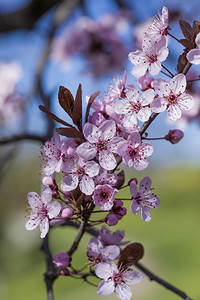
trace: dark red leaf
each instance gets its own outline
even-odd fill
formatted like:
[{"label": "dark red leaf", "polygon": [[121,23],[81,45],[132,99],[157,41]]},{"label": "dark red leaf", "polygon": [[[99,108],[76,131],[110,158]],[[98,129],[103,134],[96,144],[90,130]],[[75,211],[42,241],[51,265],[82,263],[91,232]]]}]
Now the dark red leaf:
[{"label": "dark red leaf", "polygon": [[191,36],[192,28],[190,24],[184,20],[179,20],[179,24],[182,32],[185,37],[187,40],[191,40]]},{"label": "dark red leaf", "polygon": [[82,87],[80,83],[78,88],[75,99],[75,104],[74,104],[72,120],[73,120],[74,124],[78,126],[80,130],[81,128],[82,130]]},{"label": "dark red leaf", "polygon": [[187,48],[188,48],[192,49],[193,47],[193,46],[190,40],[186,39],[180,39],[179,42],[184,46]]},{"label": "dark red leaf", "polygon": [[59,118],[54,114],[47,110],[47,108],[41,105],[39,105],[39,109],[45,113],[51,118],[60,123],[68,127],[72,127],[70,124]]},{"label": "dark red leaf", "polygon": [[119,259],[118,266],[122,265],[122,267],[126,268],[134,264],[144,256],[144,248],[142,244],[138,243],[133,243],[128,245],[127,245],[123,250]]},{"label": "dark red leaf", "polygon": [[195,43],[195,40],[197,35],[200,31],[200,22],[199,21],[195,21],[194,20],[193,25],[191,36],[191,41]]},{"label": "dark red leaf", "polygon": [[68,137],[79,138],[81,139],[83,137],[82,133],[75,128],[74,127],[72,128],[56,128],[56,132],[61,135]]},{"label": "dark red leaf", "polygon": [[101,92],[100,91],[93,93],[90,97],[88,103],[86,112],[85,123],[89,122],[88,121],[88,120],[90,109],[94,101],[99,94]]},{"label": "dark red leaf", "polygon": [[68,115],[72,118],[73,114],[74,104],[74,100],[73,96],[70,91],[66,88],[62,86],[60,86],[59,89],[58,97],[59,103],[64,110],[66,111]]}]

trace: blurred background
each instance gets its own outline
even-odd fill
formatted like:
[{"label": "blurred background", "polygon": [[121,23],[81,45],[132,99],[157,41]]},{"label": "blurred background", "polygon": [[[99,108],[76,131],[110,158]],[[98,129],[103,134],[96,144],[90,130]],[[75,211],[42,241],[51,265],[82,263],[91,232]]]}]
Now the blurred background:
[{"label": "blurred background", "polygon": [[[41,242],[38,231],[28,232],[24,229],[28,191],[40,192],[41,185],[40,167],[42,163],[40,156],[41,147],[47,138],[51,138],[56,124],[50,120],[37,107],[43,105],[60,117],[70,122],[58,103],[57,97],[59,86],[63,85],[75,95],[79,82],[83,86],[83,98],[99,90],[103,96],[110,83],[126,70],[129,83],[137,85],[137,79],[130,75],[133,66],[127,58],[129,52],[139,48],[144,27],[163,5],[168,6],[171,33],[179,39],[183,38],[179,25],[178,20],[183,19],[192,24],[194,20],[199,21],[200,11],[199,1],[176,0],[172,1],[146,0],[103,0],[99,1],[91,0],[0,0],[0,180],[0,287],[2,300],[17,299],[46,299],[46,294],[43,278],[45,267],[43,254],[40,250]],[[155,192],[161,200],[161,205],[157,210],[152,212],[152,222],[147,223],[130,213],[114,228],[126,231],[125,240],[143,243],[146,253],[141,263],[154,272],[184,291],[194,300],[200,299],[199,283],[200,273],[200,263],[199,259],[200,245],[199,232],[200,220],[199,215],[200,201],[200,85],[197,81],[187,86],[188,90],[195,97],[195,109],[185,114],[177,123],[169,123],[164,112],[153,122],[148,131],[150,137],[165,136],[170,129],[178,128],[184,131],[184,138],[178,145],[173,145],[166,141],[159,141],[152,143],[155,150],[148,168],[144,171],[127,170],[127,182],[129,177],[137,177],[139,181],[145,176],[151,176]],[[61,277],[55,283],[55,300],[99,298],[95,288],[77,280]],[[132,289],[135,299],[161,300],[176,300],[178,297],[157,284],[146,279]],[[50,241],[53,255],[69,248],[76,233],[74,229],[56,228],[51,232]],[[163,64],[176,74],[178,58],[183,52],[184,47],[169,38],[170,55]],[[75,255],[77,267],[87,261],[85,252],[90,236],[85,236],[82,242],[80,252]],[[193,66],[187,75],[190,80],[200,76],[200,66]],[[113,293],[108,299],[117,299]]]}]

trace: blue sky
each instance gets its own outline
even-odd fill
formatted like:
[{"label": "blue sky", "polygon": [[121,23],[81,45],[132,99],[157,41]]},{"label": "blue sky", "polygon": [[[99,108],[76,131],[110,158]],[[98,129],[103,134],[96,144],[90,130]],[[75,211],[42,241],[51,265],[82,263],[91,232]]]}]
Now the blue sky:
[{"label": "blue sky", "polygon": [[[38,58],[42,52],[45,44],[45,40],[43,32],[48,28],[48,25],[51,20],[51,14],[44,17],[37,25],[37,30],[28,33],[22,30],[11,33],[6,33],[0,34],[0,60],[4,61],[19,60],[23,68],[24,75],[18,86],[21,93],[27,97],[33,86],[34,74],[38,62]],[[98,81],[95,81],[90,74],[86,75],[80,74],[80,70],[82,67],[82,62],[78,56],[73,61],[73,68],[68,72],[62,72],[58,64],[48,64],[46,69],[44,81],[46,88],[53,93],[54,97],[53,104],[54,112],[61,117],[67,117],[59,107],[57,101],[57,93],[60,85],[66,86],[74,95],[80,81],[82,83],[84,96],[89,95],[98,90],[103,93],[113,78],[110,76],[106,76]],[[165,162],[169,159],[171,163],[178,161],[191,161],[200,163],[200,127],[194,123],[187,127],[184,138],[179,144],[175,145],[162,141],[157,142],[153,144],[156,150],[153,156],[152,160],[161,164]],[[157,10],[161,10],[163,5],[170,7],[175,7],[181,4],[183,15],[187,15],[191,21],[192,16],[200,15],[198,1],[192,1],[190,7],[187,1],[164,1],[152,0],[153,1],[142,0],[138,1],[127,1],[133,4],[136,19],[141,22],[148,18],[154,16]],[[28,117],[29,119],[28,130],[32,132],[39,133],[44,130],[45,122],[41,112],[38,109],[39,101],[31,102],[28,108]],[[97,8],[98,2],[94,0],[87,0],[87,11],[89,15],[95,18],[100,16],[106,12],[116,11],[116,6],[113,0],[108,1],[102,0],[100,5]],[[165,122],[166,115],[164,113],[152,124],[149,130],[149,136],[155,137],[165,135],[169,129],[176,129],[176,124],[170,125]],[[26,0],[0,0],[0,8],[2,12],[6,6],[12,7],[19,2],[26,2]],[[168,66],[172,67],[178,57],[180,49],[175,46],[171,48],[174,54],[174,58],[169,60]],[[128,76],[128,83],[135,83],[135,79],[130,74],[133,65],[127,60],[126,68]],[[180,38],[180,29],[174,24],[171,25],[173,33],[178,32]],[[81,14],[78,9],[73,16],[76,17]],[[200,65],[196,69],[200,75]],[[72,17],[70,23],[74,22]]]}]

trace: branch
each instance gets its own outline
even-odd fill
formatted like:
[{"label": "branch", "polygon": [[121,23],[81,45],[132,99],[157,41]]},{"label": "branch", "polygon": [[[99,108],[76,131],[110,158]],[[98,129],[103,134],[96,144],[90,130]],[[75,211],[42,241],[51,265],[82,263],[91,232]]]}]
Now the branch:
[{"label": "branch", "polygon": [[187,296],[184,292],[178,289],[164,280],[160,278],[147,269],[142,265],[136,261],[135,266],[148,276],[151,281],[155,281],[159,283],[161,285],[172,291],[174,293],[178,295],[182,298],[186,300],[192,300],[191,298]]},{"label": "branch", "polygon": [[41,247],[41,249],[44,253],[46,261],[46,267],[47,271],[44,274],[45,281],[46,285],[47,293],[47,299],[50,300],[54,300],[53,289],[53,284],[54,280],[58,277],[56,270],[54,266],[52,256],[49,248],[48,235],[48,233],[44,239],[43,238],[43,243]]}]

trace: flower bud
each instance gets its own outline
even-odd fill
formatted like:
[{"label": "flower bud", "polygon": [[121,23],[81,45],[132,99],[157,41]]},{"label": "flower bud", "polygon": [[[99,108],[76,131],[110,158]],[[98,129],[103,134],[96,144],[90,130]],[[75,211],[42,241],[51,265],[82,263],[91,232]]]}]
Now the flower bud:
[{"label": "flower bud", "polygon": [[130,185],[130,184],[133,180],[137,185],[138,183],[138,182],[137,178],[131,178],[128,183],[129,187]]},{"label": "flower bud", "polygon": [[66,219],[70,219],[73,214],[73,210],[69,207],[63,209],[61,214],[62,218]]},{"label": "flower bud", "polygon": [[67,269],[62,269],[60,272],[61,275],[65,276],[69,276],[70,273],[69,272]]},{"label": "flower bud", "polygon": [[181,130],[176,129],[174,130],[169,130],[168,134],[165,137],[165,139],[170,141],[172,144],[176,144],[177,143],[183,138],[184,134]]},{"label": "flower bud", "polygon": [[53,261],[54,265],[55,263],[57,267],[60,268],[65,268],[69,266],[70,264],[71,259],[68,253],[64,252],[61,252],[56,255],[54,260]]},{"label": "flower bud", "polygon": [[110,226],[114,226],[118,223],[118,219],[116,215],[112,213],[110,214],[108,214],[106,218],[106,223]]}]

